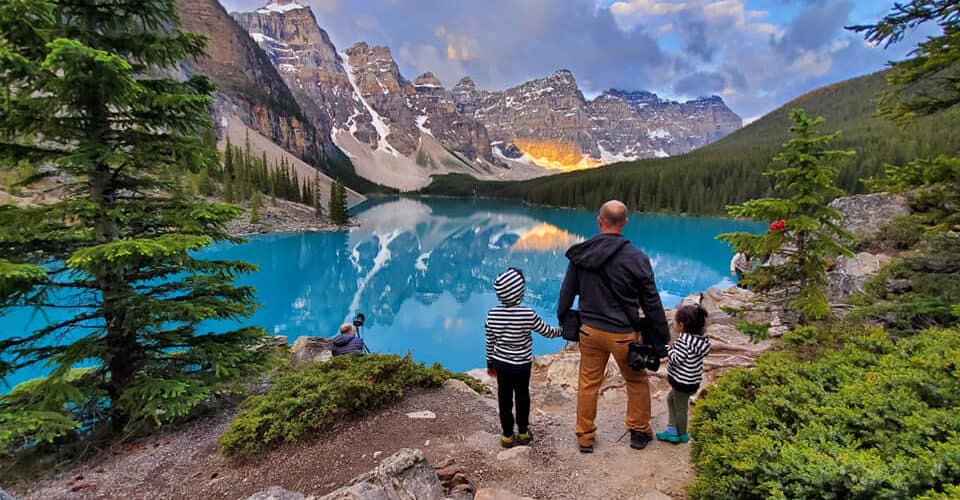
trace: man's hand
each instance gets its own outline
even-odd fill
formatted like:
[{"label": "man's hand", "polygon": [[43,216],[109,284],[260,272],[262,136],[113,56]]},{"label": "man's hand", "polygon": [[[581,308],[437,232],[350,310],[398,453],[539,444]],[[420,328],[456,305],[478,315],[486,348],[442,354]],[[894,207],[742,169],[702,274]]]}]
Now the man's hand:
[{"label": "man's hand", "polygon": [[487,375],[491,377],[492,378],[496,378],[496,371],[492,368],[488,368],[487,371]]}]

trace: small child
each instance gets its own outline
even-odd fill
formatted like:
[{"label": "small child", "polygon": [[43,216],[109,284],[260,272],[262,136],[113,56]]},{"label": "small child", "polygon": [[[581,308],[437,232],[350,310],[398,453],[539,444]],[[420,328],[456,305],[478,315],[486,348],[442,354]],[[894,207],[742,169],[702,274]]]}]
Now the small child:
[{"label": "small child", "polygon": [[667,399],[669,411],[669,424],[665,431],[656,434],[657,439],[676,444],[688,442],[687,421],[689,398],[698,390],[702,380],[703,362],[711,347],[711,342],[703,335],[708,312],[698,304],[681,306],[676,312],[674,324],[679,336],[673,343],[669,351],[668,381],[672,387]]},{"label": "small child", "polygon": [[[529,392],[532,358],[532,341],[531,330],[549,338],[561,337],[561,328],[547,325],[535,311],[521,304],[525,289],[525,279],[521,270],[516,268],[510,268],[494,280],[494,289],[501,304],[489,310],[485,323],[487,371],[490,376],[497,378],[499,410],[502,429],[501,446],[508,448],[518,445],[529,445],[534,437],[529,428],[530,396]],[[518,434],[514,434],[513,398],[516,398],[516,421]]]}]

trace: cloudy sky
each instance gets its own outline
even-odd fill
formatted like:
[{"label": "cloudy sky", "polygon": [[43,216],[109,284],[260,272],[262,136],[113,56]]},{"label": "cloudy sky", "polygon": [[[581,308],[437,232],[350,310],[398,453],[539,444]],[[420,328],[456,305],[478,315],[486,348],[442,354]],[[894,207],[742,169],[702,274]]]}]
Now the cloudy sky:
[{"label": "cloudy sky", "polygon": [[[566,68],[571,70],[588,98],[608,88],[647,89],[672,98],[682,99],[711,94],[721,95],[732,109],[749,121],[813,88],[881,69],[887,61],[903,58],[917,40],[931,32],[916,33],[903,43],[887,49],[867,45],[862,38],[843,29],[845,25],[877,21],[894,2],[883,0],[298,0],[312,7],[320,23],[341,51],[359,41],[390,46],[403,74],[410,79],[425,71],[433,71],[448,87],[467,74],[484,88],[501,89]],[[230,10],[253,10],[268,0],[220,0]]]}]

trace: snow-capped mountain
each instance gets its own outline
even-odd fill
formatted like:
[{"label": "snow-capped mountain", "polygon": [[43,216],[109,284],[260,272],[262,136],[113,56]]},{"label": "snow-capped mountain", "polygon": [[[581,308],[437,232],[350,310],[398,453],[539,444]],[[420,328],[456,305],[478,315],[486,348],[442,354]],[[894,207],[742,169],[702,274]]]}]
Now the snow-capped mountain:
[{"label": "snow-capped mountain", "polygon": [[469,174],[479,178],[530,178],[544,173],[542,169],[525,166],[512,168],[493,157],[485,127],[475,119],[457,113],[452,96],[431,73],[425,74],[411,82],[401,74],[389,48],[359,43],[341,52],[333,45],[325,31],[319,26],[311,9],[292,0],[277,0],[256,11],[232,14],[238,23],[245,28],[273,62],[304,110],[316,109],[328,118],[332,140],[349,156],[358,174],[379,183],[403,189],[414,189],[428,184],[430,175],[453,172]]},{"label": "snow-capped mountain", "polygon": [[549,168],[565,170],[590,167],[621,161],[681,154],[714,141],[741,127],[742,120],[725,106],[721,98],[715,96],[682,103],[661,99],[655,94],[644,91],[630,92],[610,89],[590,102],[584,98],[571,71],[560,70],[545,78],[532,80],[502,92],[480,91],[469,77],[462,79],[453,90],[459,110],[466,115],[475,117],[486,125],[498,155],[514,159],[531,161]]},{"label": "snow-capped mountain", "polygon": [[306,115],[321,114],[315,121],[328,125],[333,142],[350,157],[358,174],[376,182],[404,189],[414,189],[429,184],[431,174],[465,173],[481,179],[526,179],[554,172],[593,167],[620,161],[681,154],[713,141],[741,127],[742,121],[716,96],[682,103],[664,100],[649,92],[609,90],[590,102],[584,98],[571,71],[560,70],[545,78],[530,81],[497,93],[480,89],[467,77],[448,90],[431,72],[410,81],[401,74],[389,48],[359,43],[340,53],[320,26],[310,8],[293,0],[275,0],[256,11],[231,14],[268,56]]}]

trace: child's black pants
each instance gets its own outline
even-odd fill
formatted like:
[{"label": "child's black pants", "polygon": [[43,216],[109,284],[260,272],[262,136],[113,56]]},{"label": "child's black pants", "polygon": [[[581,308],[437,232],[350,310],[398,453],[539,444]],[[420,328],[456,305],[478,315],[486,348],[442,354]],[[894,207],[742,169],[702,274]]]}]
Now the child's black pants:
[{"label": "child's black pants", "polygon": [[531,363],[516,365],[494,360],[493,365],[497,376],[499,412],[503,435],[508,437],[514,435],[514,416],[513,411],[514,399],[516,403],[516,422],[518,433],[527,433],[529,429],[530,396],[529,391],[529,385],[531,373]]}]

